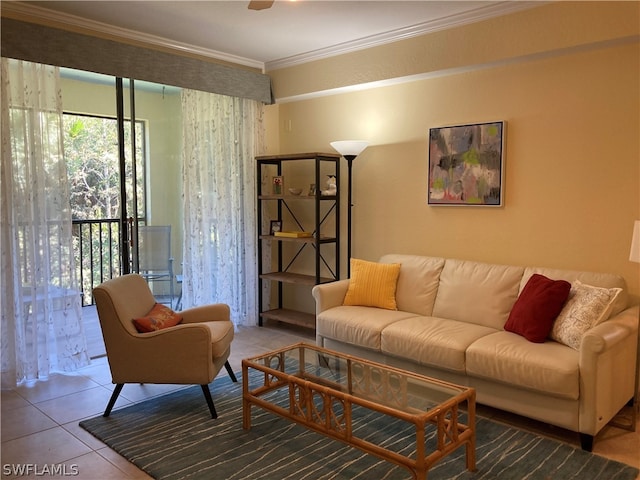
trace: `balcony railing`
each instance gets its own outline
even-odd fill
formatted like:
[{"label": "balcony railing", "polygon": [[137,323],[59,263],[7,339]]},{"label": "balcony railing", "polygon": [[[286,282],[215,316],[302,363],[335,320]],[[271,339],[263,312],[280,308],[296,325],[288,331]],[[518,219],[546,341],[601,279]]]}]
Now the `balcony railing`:
[{"label": "balcony railing", "polygon": [[77,276],[81,286],[83,306],[94,304],[92,292],[93,288],[106,280],[119,276],[122,271],[120,236],[120,227],[118,219],[103,219],[99,220],[72,220],[73,228],[74,254]]}]

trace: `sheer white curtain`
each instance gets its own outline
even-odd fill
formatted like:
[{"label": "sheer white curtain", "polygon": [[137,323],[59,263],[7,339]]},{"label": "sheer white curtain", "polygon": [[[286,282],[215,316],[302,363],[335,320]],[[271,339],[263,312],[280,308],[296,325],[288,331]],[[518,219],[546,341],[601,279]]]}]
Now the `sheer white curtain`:
[{"label": "sheer white curtain", "polygon": [[72,229],[66,166],[63,155],[62,124],[62,103],[58,68],[10,59],[2,58],[1,107],[2,147],[0,191],[1,239],[1,359],[3,375],[14,375],[17,383],[45,378],[53,371],[72,371],[89,363],[81,316],[80,293],[77,288],[72,245]]},{"label": "sheer white curtain", "polygon": [[257,101],[184,89],[182,95],[183,139],[184,244],[183,249],[183,299],[185,307],[220,302],[230,305],[232,321],[236,325],[255,325],[257,318],[257,260],[255,156],[263,151],[263,106]]}]

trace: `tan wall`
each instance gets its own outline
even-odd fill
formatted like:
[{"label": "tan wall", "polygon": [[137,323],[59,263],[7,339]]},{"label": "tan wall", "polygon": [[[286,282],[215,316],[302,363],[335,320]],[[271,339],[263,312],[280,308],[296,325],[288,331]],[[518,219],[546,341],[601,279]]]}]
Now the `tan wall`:
[{"label": "tan wall", "polygon": [[[457,29],[460,37],[471,31],[475,39],[486,29],[491,29],[491,38],[509,43],[511,59],[518,55],[514,45],[529,56],[533,44],[554,54],[539,55],[402,84],[279,104],[268,108],[278,121],[279,153],[320,150],[331,152],[330,140],[367,139],[372,143],[354,162],[353,256],[373,260],[388,252],[424,254],[510,264],[529,265],[618,273],[625,277],[633,294],[640,295],[640,266],[628,261],[633,221],[640,218],[640,58],[638,2],[615,4],[603,11],[602,4],[572,3],[568,5],[551,5],[513,15],[517,25],[545,25],[550,29],[542,34],[535,27],[516,29],[504,18]],[[430,127],[499,120],[507,121],[504,207],[436,207],[427,205],[428,131]],[[309,65],[273,73],[275,91],[294,95],[341,86],[315,81]],[[394,62],[386,47],[348,55],[355,65],[359,56],[375,63],[378,50],[382,62]],[[451,50],[447,55],[458,60],[474,57],[467,51]],[[330,71],[342,65],[342,59],[318,62]],[[566,49],[568,44],[578,45],[585,36],[596,37],[579,48]],[[605,24],[586,34],[580,30],[587,24]],[[567,9],[580,19],[558,17],[558,12]],[[497,27],[518,38],[500,37]],[[394,71],[393,66],[381,65],[381,70]],[[620,38],[613,35],[618,20]],[[474,44],[464,45],[472,53]]]},{"label": "tan wall", "polygon": [[279,126],[280,122],[279,113],[279,109],[277,105],[273,105],[264,107],[264,115],[265,143],[265,154],[278,154],[281,148],[280,145]]}]

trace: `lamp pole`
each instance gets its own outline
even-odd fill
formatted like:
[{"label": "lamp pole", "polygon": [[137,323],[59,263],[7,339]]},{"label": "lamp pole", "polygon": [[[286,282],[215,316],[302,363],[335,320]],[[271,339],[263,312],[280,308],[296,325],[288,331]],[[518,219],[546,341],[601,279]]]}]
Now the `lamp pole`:
[{"label": "lamp pole", "polygon": [[[637,334],[637,342],[636,359],[634,385],[634,392],[632,405],[631,430],[635,432],[635,427],[640,408],[640,310],[639,313],[639,324]],[[634,223],[629,261],[636,263],[640,263],[640,220],[636,220]]]},{"label": "lamp pole", "polygon": [[347,277],[350,278],[351,242],[352,218],[352,209],[353,205],[352,200],[352,163],[356,156],[357,155],[344,155],[344,157],[347,161],[348,171],[348,201],[347,224]]},{"label": "lamp pole", "polygon": [[336,141],[329,144],[347,160],[348,172],[348,193],[347,232],[347,277],[350,277],[351,246],[352,242],[351,238],[352,222],[352,162],[368,145],[368,141]]}]

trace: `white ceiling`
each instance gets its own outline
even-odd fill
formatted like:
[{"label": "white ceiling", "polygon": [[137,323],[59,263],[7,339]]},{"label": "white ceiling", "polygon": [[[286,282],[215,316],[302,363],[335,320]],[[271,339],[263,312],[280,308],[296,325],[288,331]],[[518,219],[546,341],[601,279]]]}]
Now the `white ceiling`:
[{"label": "white ceiling", "polygon": [[2,9],[11,8],[74,26],[79,26],[99,32],[110,32],[129,39],[141,40],[258,68],[266,71],[414,36],[527,8],[541,3],[521,1],[424,1],[380,0],[376,1],[316,0],[277,0],[270,9],[258,11],[248,9],[248,0],[228,1],[44,1],[2,2]]}]

